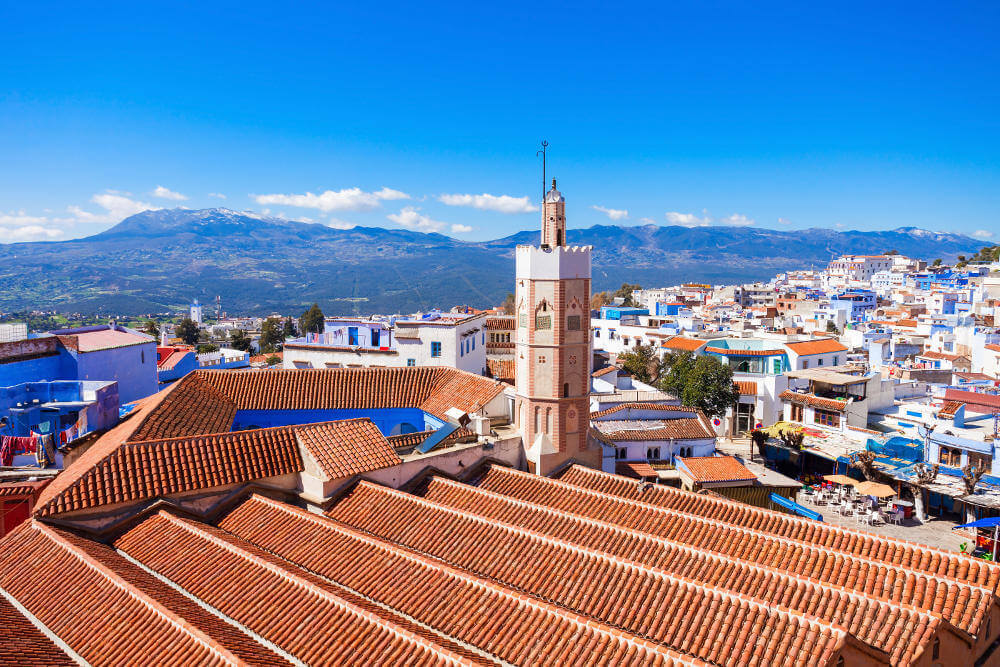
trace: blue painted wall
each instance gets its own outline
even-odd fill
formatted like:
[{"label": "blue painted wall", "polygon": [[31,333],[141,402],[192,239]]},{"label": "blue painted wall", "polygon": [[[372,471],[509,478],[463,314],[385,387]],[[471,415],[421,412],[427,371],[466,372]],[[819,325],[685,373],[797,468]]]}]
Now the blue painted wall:
[{"label": "blue painted wall", "polygon": [[119,398],[117,385],[113,382],[56,381],[52,382],[33,382],[0,388],[0,416],[7,416],[11,425],[1,433],[5,435],[28,436],[31,431],[44,434],[53,433],[75,424],[82,411],[86,413],[87,429],[84,433],[113,427],[118,422]]},{"label": "blue painted wall", "polygon": [[0,387],[7,387],[35,380],[47,380],[68,379],[72,362],[68,355],[54,354],[50,356],[6,363],[0,363]]},{"label": "blue painted wall", "polygon": [[369,418],[385,436],[416,431],[433,430],[441,426],[444,422],[418,408],[384,408],[382,409],[338,409],[316,410],[241,410],[236,413],[232,427],[234,431],[255,427],[262,428],[360,418]]},{"label": "blue painted wall", "polygon": [[127,404],[155,393],[159,387],[156,362],[157,357],[155,340],[143,344],[84,353],[67,352],[75,361],[75,378],[81,380],[114,380],[118,382],[120,401]]}]

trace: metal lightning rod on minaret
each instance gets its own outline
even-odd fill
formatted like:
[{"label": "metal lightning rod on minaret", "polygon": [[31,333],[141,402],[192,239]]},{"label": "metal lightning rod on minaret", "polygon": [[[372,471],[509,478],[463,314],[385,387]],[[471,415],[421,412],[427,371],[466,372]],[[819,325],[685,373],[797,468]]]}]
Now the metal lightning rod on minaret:
[{"label": "metal lightning rod on minaret", "polygon": [[546,150],[549,144],[547,141],[543,140],[541,143],[542,149],[536,152],[536,158],[540,153],[544,161],[543,162],[542,197],[542,201],[544,201],[546,192]]}]

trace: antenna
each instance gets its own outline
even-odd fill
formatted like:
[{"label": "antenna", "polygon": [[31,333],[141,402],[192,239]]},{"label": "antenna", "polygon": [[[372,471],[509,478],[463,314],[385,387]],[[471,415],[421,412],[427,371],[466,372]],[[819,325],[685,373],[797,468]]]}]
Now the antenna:
[{"label": "antenna", "polygon": [[546,150],[549,145],[548,141],[542,140],[541,143],[542,148],[536,152],[536,157],[540,154],[543,159],[543,167],[542,190],[542,201],[544,202],[546,190]]}]

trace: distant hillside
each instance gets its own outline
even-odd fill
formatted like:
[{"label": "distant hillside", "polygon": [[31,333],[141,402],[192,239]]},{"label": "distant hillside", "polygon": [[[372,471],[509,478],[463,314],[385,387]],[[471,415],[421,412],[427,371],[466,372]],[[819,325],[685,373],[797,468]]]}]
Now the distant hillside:
[{"label": "distant hillside", "polygon": [[[435,234],[361,227],[343,231],[315,224],[251,216],[223,209],[187,210],[177,209],[142,212],[97,235],[77,240],[0,245],[0,310],[44,308],[84,312],[142,313],[182,307],[196,297],[206,303],[221,295],[225,310],[243,313],[293,312],[317,300],[326,313],[402,312],[461,303],[479,306],[497,304],[513,287],[513,253],[519,243],[538,243],[538,232],[524,232],[488,242],[470,243]],[[652,286],[688,281],[730,283],[766,279],[784,270],[822,266],[842,252],[872,254],[894,249],[909,256],[949,259],[974,252],[982,243],[968,237],[909,228],[878,232],[841,232],[825,229],[786,231],[738,227],[599,226],[568,230],[568,243],[594,246],[594,289],[617,287],[624,281]]]}]

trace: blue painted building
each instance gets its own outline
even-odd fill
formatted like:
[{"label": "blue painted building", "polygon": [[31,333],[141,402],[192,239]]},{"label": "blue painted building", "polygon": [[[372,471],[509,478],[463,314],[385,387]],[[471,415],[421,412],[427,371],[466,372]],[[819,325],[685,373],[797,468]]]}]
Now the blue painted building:
[{"label": "blue painted building", "polygon": [[646,308],[622,306],[603,306],[601,309],[601,319],[608,320],[620,320],[624,317],[636,317],[642,315],[648,315],[650,311]]}]

